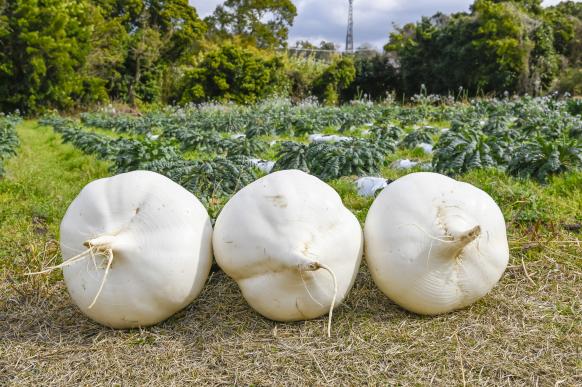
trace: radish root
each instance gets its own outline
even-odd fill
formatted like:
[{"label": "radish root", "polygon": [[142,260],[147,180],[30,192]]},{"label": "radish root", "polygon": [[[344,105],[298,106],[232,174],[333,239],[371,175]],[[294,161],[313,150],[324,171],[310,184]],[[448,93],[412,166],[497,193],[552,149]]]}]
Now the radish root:
[{"label": "radish root", "polygon": [[420,226],[416,224],[410,223],[406,223],[408,224],[400,224],[399,227],[402,226],[411,226],[415,227],[424,233],[428,238],[444,243],[454,243],[455,241],[451,239],[442,239],[436,236],[430,234],[430,233]]},{"label": "radish root", "polygon": [[108,256],[108,260],[104,275],[102,280],[98,291],[95,297],[92,302],[88,307],[88,309],[91,309],[95,304],[102,291],[109,272],[113,259],[113,251],[110,247],[107,251]]},{"label": "radish root", "polygon": [[[299,266],[300,275],[303,281],[302,271],[314,271],[322,269],[328,272],[332,276],[334,290],[333,291],[333,296],[331,306],[330,304],[327,332],[327,336],[331,338],[331,330],[333,311],[336,301],[338,290],[337,279],[335,274],[331,268],[326,265],[319,262],[311,262],[306,265]],[[306,288],[308,294],[313,301],[320,305],[322,304],[313,298],[304,281],[303,282]]]},{"label": "radish root", "polygon": [[31,272],[24,274],[28,276],[34,275],[45,274],[61,268],[63,268],[73,264],[81,261],[87,258],[89,254],[93,255],[93,249],[96,247],[92,246],[91,247],[77,255],[58,265],[51,266],[41,271],[37,272]]},{"label": "radish root", "polygon": [[303,276],[303,270],[299,270],[299,272],[302,282],[307,293],[312,300],[320,306],[323,306],[318,300],[314,298],[309,289],[307,285]]},{"label": "radish root", "polygon": [[328,337],[331,337],[331,330],[333,311],[335,304],[338,291],[337,280],[336,276],[332,269],[325,265],[321,263],[318,263],[318,266],[322,269],[326,270],[332,277],[334,289],[334,293],[332,301],[330,308],[328,322],[328,326],[327,333]]},{"label": "radish root", "polygon": [[26,273],[27,276],[43,274],[51,272],[55,270],[63,268],[82,261],[91,256],[96,269],[95,255],[106,255],[107,259],[107,264],[105,268],[105,271],[98,290],[92,302],[88,307],[89,310],[95,305],[103,289],[111,267],[114,257],[113,250],[110,246],[111,241],[111,237],[106,236],[87,241],[84,244],[88,249],[58,265],[51,266],[41,271]]}]

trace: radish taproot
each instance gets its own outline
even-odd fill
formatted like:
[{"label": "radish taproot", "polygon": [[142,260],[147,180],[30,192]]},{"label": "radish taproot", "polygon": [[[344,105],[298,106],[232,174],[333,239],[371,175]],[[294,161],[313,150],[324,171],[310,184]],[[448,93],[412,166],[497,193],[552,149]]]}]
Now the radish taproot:
[{"label": "radish taproot", "polygon": [[485,192],[473,186],[436,173],[423,172],[410,174],[395,181],[382,191],[369,210],[365,224],[366,261],[376,284],[394,302],[415,313],[431,315],[443,313],[468,306],[488,293],[499,280],[508,263],[509,253],[505,222],[501,211],[493,199]]},{"label": "radish taproot", "polygon": [[363,239],[362,230],[356,217],[345,207],[336,191],[318,178],[297,170],[285,170],[270,174],[252,183],[233,196],[218,216],[213,237],[215,257],[218,264],[239,286],[246,300],[257,312],[270,319],[280,321],[293,321],[317,318],[329,312],[330,323],[333,308],[342,302],[352,286],[360,264],[363,250]]},{"label": "radish taproot", "polygon": [[103,325],[115,328],[127,328],[153,325],[166,319],[192,302],[201,291],[210,271],[212,256],[212,227],[208,213],[196,197],[180,186],[162,175],[145,171],[136,171],[94,181],[87,185],[70,205],[62,221],[60,229],[60,241],[64,261],[61,265],[69,294],[84,314]]}]

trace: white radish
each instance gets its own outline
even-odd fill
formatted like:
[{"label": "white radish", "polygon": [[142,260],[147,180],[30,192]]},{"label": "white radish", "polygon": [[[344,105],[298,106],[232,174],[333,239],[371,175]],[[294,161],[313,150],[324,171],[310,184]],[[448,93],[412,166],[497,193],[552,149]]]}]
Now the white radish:
[{"label": "white radish", "polygon": [[136,171],[94,181],[85,187],[69,207],[61,223],[60,238],[64,261],[61,265],[68,290],[74,302],[87,316],[104,325],[115,328],[141,327],[155,324],[166,319],[192,302],[200,293],[209,274],[212,256],[212,226],[206,210],[195,196],[166,177],[152,172]]},{"label": "white radish", "polygon": [[468,306],[487,294],[499,280],[508,264],[509,252],[504,219],[500,209],[489,195],[476,187],[436,173],[422,172],[410,174],[397,180],[384,189],[371,206],[365,224],[366,260],[375,283],[394,302],[415,313],[431,315],[444,313]]},{"label": "white radish", "polygon": [[286,170],[270,174],[250,184],[231,198],[217,218],[213,240],[215,257],[220,267],[237,282],[246,300],[257,312],[270,319],[280,321],[292,321],[318,318],[329,311],[330,323],[332,309],[342,302],[353,284],[360,264],[363,248],[363,235],[358,220],[343,204],[338,194],[328,185],[317,178],[297,170]]}]

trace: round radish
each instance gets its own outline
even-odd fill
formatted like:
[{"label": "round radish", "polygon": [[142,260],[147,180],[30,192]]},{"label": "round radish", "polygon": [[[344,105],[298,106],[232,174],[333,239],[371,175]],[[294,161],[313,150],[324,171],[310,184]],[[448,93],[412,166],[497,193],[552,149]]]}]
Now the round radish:
[{"label": "round radish", "polygon": [[366,260],[374,281],[383,292],[396,303],[413,312],[430,315],[443,313],[468,306],[488,293],[499,280],[508,263],[509,252],[504,219],[499,207],[489,195],[474,186],[438,174],[425,172],[410,174],[397,180],[384,189],[371,206],[365,224]]},{"label": "round radish", "polygon": [[269,319],[281,321],[303,320],[316,318],[330,311],[344,299],[353,284],[362,256],[363,239],[361,227],[353,214],[345,208],[338,194],[328,185],[317,178],[297,170],[285,170],[268,175],[252,183],[234,195],[221,212],[216,222],[213,243],[217,262],[224,271],[237,282],[245,298],[254,309]]},{"label": "round radish", "polygon": [[83,313],[101,324],[115,328],[126,328],[152,325],[166,319],[192,302],[201,291],[209,273],[212,256],[211,246],[212,228],[208,214],[197,198],[180,186],[164,176],[152,172],[136,171],[94,181],[87,185],[69,207],[61,223],[60,238],[64,261],[62,265],[66,284],[71,297]]}]

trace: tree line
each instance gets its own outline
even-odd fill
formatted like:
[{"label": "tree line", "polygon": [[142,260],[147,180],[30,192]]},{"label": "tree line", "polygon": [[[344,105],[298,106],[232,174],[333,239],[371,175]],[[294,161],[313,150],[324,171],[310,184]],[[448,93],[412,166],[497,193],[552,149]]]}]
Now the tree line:
[{"label": "tree line", "polygon": [[252,103],[274,94],[299,100],[312,95],[328,105],[364,97],[381,100],[389,92],[410,96],[422,89],[435,93],[457,95],[501,94],[506,92],[540,94],[554,89],[582,94],[582,3],[568,1],[543,9],[540,0],[476,0],[469,11],[449,15],[439,14],[393,29],[382,52],[364,50],[351,55],[335,55],[333,42],[297,42],[299,48],[323,48],[326,52],[286,51],[289,30],[298,12],[292,0],[227,0],[204,20],[186,0],[0,0],[0,111],[20,110],[26,114],[36,114],[48,109],[72,110],[116,100],[131,105],[152,104],[197,103],[209,101]]}]

